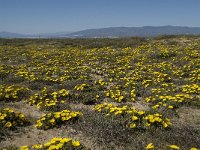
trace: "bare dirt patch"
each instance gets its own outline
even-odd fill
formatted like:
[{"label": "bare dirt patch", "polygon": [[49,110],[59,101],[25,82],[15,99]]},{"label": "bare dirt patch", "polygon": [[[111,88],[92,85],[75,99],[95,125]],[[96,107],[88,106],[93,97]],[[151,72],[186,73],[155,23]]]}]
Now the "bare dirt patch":
[{"label": "bare dirt patch", "polygon": [[197,129],[200,129],[200,109],[188,107],[182,107],[178,109],[177,112],[179,116],[178,118],[173,118],[172,121],[173,125],[176,126],[180,126],[180,124],[185,126],[189,126],[193,127]]}]

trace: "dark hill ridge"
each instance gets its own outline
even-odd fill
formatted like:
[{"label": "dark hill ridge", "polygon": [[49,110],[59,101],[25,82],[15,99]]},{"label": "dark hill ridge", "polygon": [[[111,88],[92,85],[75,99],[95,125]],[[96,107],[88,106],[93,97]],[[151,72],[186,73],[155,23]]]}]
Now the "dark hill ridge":
[{"label": "dark hill ridge", "polygon": [[55,33],[49,34],[31,35],[27,35],[14,33],[4,32],[0,32],[0,38],[39,38],[37,37],[46,38],[92,38],[115,37],[128,37],[133,36],[146,37],[150,37],[162,35],[178,35],[182,34],[191,35],[200,35],[200,27],[191,27],[173,26],[146,26],[142,27],[111,27],[107,28],[91,29],[84,30],[76,32],[68,33]]},{"label": "dark hill ridge", "polygon": [[189,34],[196,35],[200,34],[200,27],[188,27],[170,26],[162,26],[158,27],[150,26],[145,26],[143,27],[114,27],[106,28],[94,29],[90,29],[72,33],[70,34],[69,35],[73,37],[123,37],[138,36],[147,37],[163,35],[170,35]]}]

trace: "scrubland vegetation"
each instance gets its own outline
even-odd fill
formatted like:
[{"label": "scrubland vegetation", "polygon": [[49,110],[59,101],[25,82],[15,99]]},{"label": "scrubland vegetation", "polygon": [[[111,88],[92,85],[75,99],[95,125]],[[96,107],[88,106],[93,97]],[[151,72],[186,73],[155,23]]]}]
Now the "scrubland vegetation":
[{"label": "scrubland vegetation", "polygon": [[0,149],[16,150],[41,149],[57,150],[55,149],[85,150],[89,149],[96,150],[100,149],[127,150],[180,150],[195,150],[200,149],[200,65],[200,37],[196,36],[164,36],[151,39],[139,38],[101,39],[0,39]]}]

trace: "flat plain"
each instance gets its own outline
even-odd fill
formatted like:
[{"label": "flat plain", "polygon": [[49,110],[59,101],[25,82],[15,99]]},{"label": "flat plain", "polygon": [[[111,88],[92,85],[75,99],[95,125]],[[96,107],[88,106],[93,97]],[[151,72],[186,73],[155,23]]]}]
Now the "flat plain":
[{"label": "flat plain", "polygon": [[164,37],[148,38],[92,39],[0,39],[0,149],[16,150],[39,149],[60,149],[81,150],[79,149],[104,150],[110,149],[117,150],[151,150],[155,149],[162,150],[172,149],[177,150],[196,150],[200,148],[200,64],[200,36],[162,36]]}]

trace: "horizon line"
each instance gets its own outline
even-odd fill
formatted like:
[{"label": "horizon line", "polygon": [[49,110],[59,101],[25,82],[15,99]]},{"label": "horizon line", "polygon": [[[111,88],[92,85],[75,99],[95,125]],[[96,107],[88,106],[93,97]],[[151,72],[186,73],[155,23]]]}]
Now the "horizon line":
[{"label": "horizon line", "polygon": [[158,26],[154,25],[156,26],[150,25],[147,25],[143,26],[114,26],[104,27],[90,28],[74,31],[66,31],[50,32],[45,32],[41,33],[43,32],[37,33],[22,33],[16,32],[4,31],[0,31],[0,33],[10,33],[15,34],[28,35],[32,35],[47,34],[59,34],[64,33],[66,34],[67,32],[70,33],[82,31],[95,29],[99,29],[112,28],[135,28],[150,27],[168,27],[166,26],[171,27],[180,27],[195,28],[200,28],[200,27],[194,26],[188,26],[182,25],[184,26],[180,25],[164,25]]}]

